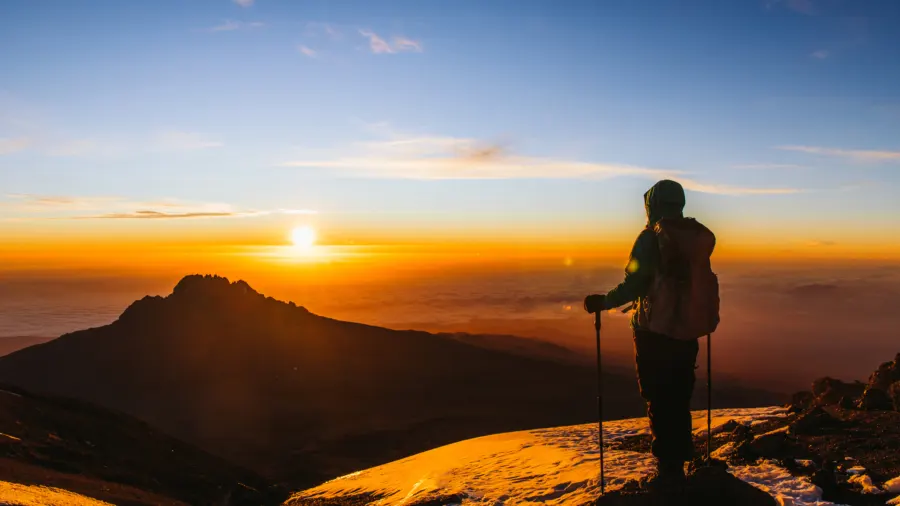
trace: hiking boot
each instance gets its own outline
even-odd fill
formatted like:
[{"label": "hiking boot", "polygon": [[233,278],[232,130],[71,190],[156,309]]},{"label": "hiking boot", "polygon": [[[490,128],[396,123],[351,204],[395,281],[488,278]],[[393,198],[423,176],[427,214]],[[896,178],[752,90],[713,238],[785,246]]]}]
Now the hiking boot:
[{"label": "hiking boot", "polygon": [[662,461],[657,463],[657,473],[647,481],[646,488],[649,490],[659,492],[682,493],[686,482],[684,470],[684,463],[680,461]]}]

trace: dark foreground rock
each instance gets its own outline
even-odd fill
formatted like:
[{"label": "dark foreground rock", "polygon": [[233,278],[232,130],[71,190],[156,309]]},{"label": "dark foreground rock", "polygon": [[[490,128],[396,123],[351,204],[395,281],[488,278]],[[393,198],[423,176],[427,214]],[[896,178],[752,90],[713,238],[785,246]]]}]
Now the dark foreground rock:
[{"label": "dark foreground rock", "polygon": [[616,491],[606,494],[596,501],[596,506],[611,506],[706,505],[757,506],[777,506],[775,499],[766,493],[744,482],[728,473],[721,467],[714,466],[700,468],[690,475],[682,493],[670,491],[650,491],[644,486],[636,490]]},{"label": "dark foreground rock", "polygon": [[816,407],[811,410],[803,414],[790,424],[790,432],[795,435],[801,434],[806,435],[817,435],[827,431],[841,426],[843,423],[821,407]]},{"label": "dark foreground rock", "polygon": [[891,398],[885,390],[869,386],[865,391],[859,402],[858,407],[864,410],[893,410],[893,403]]}]

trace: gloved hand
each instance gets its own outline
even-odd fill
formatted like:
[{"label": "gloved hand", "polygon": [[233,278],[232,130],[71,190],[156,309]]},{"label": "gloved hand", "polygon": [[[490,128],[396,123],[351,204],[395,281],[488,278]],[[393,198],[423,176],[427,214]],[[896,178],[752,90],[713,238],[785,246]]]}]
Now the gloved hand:
[{"label": "gloved hand", "polygon": [[596,313],[604,309],[605,301],[605,295],[597,294],[593,294],[587,296],[584,300],[584,308],[586,312],[591,313]]}]

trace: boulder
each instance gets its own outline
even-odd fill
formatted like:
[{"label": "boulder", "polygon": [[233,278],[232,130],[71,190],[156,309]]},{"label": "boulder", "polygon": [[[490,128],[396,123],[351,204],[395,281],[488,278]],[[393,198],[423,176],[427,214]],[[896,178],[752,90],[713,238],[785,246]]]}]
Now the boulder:
[{"label": "boulder", "polygon": [[892,400],[893,407],[895,411],[900,411],[900,381],[895,381],[891,386],[888,392]]},{"label": "boulder", "polygon": [[731,475],[722,466],[699,467],[695,472],[689,475],[682,491],[662,490],[650,490],[646,486],[636,490],[632,487],[626,491],[614,491],[600,497],[594,504],[600,506],[627,506],[692,505],[709,505],[726,504],[732,506],[774,506],[778,504],[774,498],[765,492]]},{"label": "boulder", "polygon": [[858,400],[851,397],[844,396],[846,397],[842,397],[839,403],[839,407],[846,410],[852,410],[857,409],[857,404]]},{"label": "boulder", "polygon": [[747,444],[747,449],[753,456],[776,459],[783,457],[789,449],[789,437],[786,430],[778,430],[757,436]]},{"label": "boulder", "polygon": [[740,424],[731,432],[733,441],[736,445],[746,441],[752,440],[753,436],[752,430],[749,425]]},{"label": "boulder", "polygon": [[899,352],[893,361],[882,363],[871,375],[868,382],[868,387],[872,388],[876,388],[881,390],[887,392],[892,384],[900,380],[900,354]]},{"label": "boulder", "polygon": [[789,430],[791,434],[815,435],[820,434],[828,429],[840,426],[842,422],[834,417],[823,408],[817,406],[800,416],[791,424]]},{"label": "boulder", "polygon": [[787,406],[791,412],[801,412],[806,410],[813,404],[815,397],[810,391],[801,391],[792,395],[790,403]]},{"label": "boulder", "polygon": [[829,377],[824,377],[814,381],[812,388],[812,393],[814,397],[813,404],[820,405],[834,405],[840,403],[841,399],[845,397],[854,398],[859,398],[866,388],[866,384],[860,382],[848,383]]},{"label": "boulder", "polygon": [[865,391],[858,404],[858,408],[865,410],[890,410],[895,409],[891,398],[886,391],[879,388],[869,386]]}]

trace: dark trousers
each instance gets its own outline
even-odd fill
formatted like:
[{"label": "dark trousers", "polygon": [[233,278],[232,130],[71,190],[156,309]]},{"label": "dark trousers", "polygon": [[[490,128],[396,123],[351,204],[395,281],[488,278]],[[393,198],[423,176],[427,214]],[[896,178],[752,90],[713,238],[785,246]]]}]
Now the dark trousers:
[{"label": "dark trousers", "polygon": [[684,462],[693,459],[692,421],[690,411],[690,402],[695,382],[695,369],[699,346],[697,341],[681,341],[663,335],[636,329],[634,333],[635,353],[638,379],[641,395],[647,402],[647,409],[652,435],[652,453],[662,463]]}]

